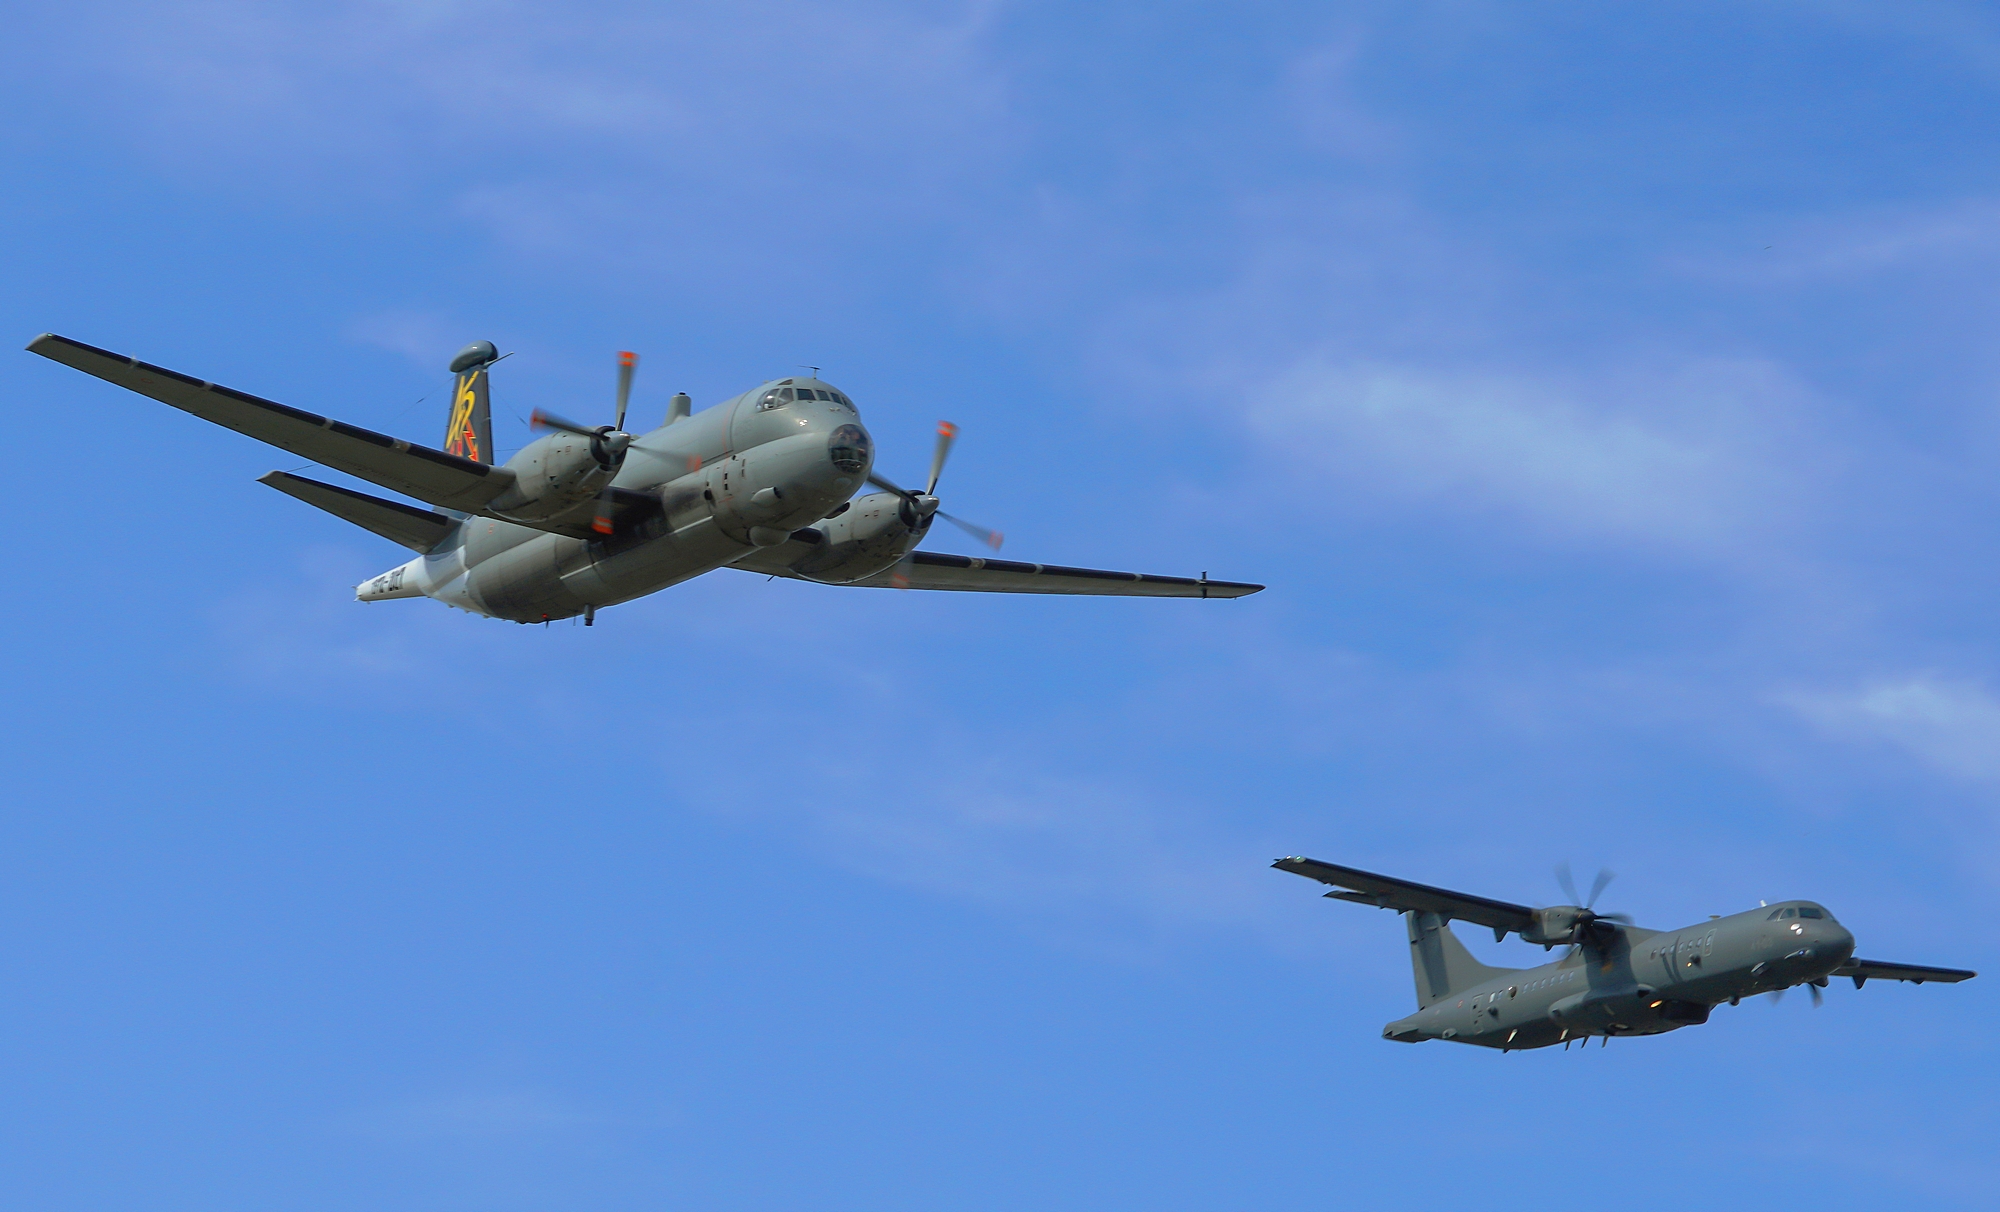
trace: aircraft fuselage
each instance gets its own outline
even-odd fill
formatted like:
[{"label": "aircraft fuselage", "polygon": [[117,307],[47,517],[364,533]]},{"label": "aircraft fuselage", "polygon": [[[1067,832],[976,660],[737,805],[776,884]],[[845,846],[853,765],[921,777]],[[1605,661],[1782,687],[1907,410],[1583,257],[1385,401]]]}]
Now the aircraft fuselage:
[{"label": "aircraft fuselage", "polygon": [[1706,1021],[1714,1005],[1807,982],[1820,983],[1854,955],[1853,936],[1818,904],[1794,900],[1664,933],[1625,926],[1604,946],[1579,947],[1554,964],[1509,971],[1450,995],[1383,1028],[1384,1038],[1406,1042],[1440,1039],[1507,1049],[1536,1048],[1592,1036],[1657,1034]]},{"label": "aircraft fuselage", "polygon": [[[922,536],[930,519],[910,517],[894,494],[871,494],[840,510],[863,484],[872,463],[873,442],[849,403],[815,399],[769,404],[769,384],[633,439],[612,485],[649,496],[656,507],[641,523],[600,539],[575,538],[489,516],[467,516],[437,549],[356,587],[361,600],[428,596],[476,613],[523,623],[565,618],[634,599],[722,567],[761,557],[781,559],[773,568],[808,563],[810,579],[841,582],[869,576],[897,562]],[[846,528],[866,525],[867,535],[828,534],[813,548],[793,540],[798,529],[851,509]]]}]

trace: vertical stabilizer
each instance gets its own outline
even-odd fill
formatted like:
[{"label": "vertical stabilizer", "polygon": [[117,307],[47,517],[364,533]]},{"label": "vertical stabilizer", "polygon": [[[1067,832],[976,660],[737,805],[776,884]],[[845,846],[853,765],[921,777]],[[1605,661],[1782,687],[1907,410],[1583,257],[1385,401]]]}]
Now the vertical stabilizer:
[{"label": "vertical stabilizer", "polygon": [[444,448],[449,453],[481,463],[493,463],[487,368],[498,359],[497,349],[491,342],[479,341],[467,346],[452,361],[450,369],[456,376],[453,399]]},{"label": "vertical stabilizer", "polygon": [[1455,992],[1504,974],[1512,970],[1485,966],[1472,956],[1449,928],[1448,920],[1436,914],[1412,911],[1402,914],[1407,922],[1419,1008],[1426,1008]]}]

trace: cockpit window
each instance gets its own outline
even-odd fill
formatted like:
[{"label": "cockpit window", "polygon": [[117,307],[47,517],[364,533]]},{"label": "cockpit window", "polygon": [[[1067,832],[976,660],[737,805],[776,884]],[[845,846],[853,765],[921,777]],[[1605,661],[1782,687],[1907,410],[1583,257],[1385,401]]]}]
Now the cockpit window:
[{"label": "cockpit window", "polygon": [[1782,914],[1783,918],[1788,919],[1795,917],[1798,911],[1794,908],[1786,908]]},{"label": "cockpit window", "polygon": [[1784,911],[1781,909],[1775,909],[1768,915],[1767,920],[1777,920],[1782,916]]},{"label": "cockpit window", "polygon": [[1801,918],[1821,919],[1825,916],[1822,910],[1818,908],[1808,907],[1803,907],[1799,909],[1798,914]]}]

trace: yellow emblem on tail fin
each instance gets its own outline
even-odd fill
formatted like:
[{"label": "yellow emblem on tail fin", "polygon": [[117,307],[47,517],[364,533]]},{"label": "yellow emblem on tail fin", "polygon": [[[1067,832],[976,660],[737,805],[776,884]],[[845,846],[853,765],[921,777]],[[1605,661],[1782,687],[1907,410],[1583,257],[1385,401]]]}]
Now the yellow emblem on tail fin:
[{"label": "yellow emblem on tail fin", "polygon": [[444,448],[449,453],[477,462],[491,463],[491,433],[487,375],[483,367],[459,374],[456,379],[454,399]]}]

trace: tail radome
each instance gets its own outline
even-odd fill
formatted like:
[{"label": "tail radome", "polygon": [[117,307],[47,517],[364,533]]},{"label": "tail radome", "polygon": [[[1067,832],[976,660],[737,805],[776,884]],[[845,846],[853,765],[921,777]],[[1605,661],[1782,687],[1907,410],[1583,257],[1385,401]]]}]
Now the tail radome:
[{"label": "tail radome", "polygon": [[1510,970],[1490,967],[1477,961],[1450,929],[1448,919],[1437,914],[1410,911],[1403,914],[1407,923],[1419,1008],[1426,1008],[1456,992],[1501,975]]},{"label": "tail radome", "polygon": [[456,377],[452,404],[444,448],[449,453],[481,463],[493,463],[487,368],[500,357],[492,342],[478,341],[464,347],[452,361],[449,368]]}]

